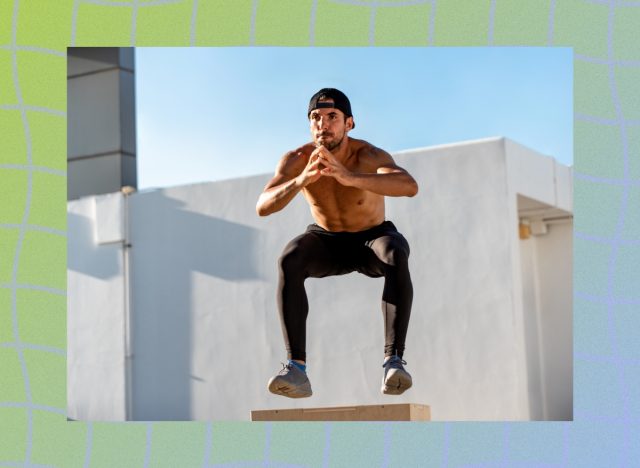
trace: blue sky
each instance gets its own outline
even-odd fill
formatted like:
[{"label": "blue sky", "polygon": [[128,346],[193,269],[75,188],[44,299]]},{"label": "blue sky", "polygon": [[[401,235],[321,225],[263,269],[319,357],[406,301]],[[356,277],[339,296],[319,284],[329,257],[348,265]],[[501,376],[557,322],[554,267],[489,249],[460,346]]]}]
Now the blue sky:
[{"label": "blue sky", "polygon": [[179,185],[273,172],[278,161],[285,152],[310,140],[306,114],[309,98],[321,87],[336,87],[345,92],[351,101],[356,127],[349,135],[368,141],[390,152],[495,136],[505,136],[568,165],[573,165],[573,69],[571,48],[273,48],[136,48],[137,153],[139,189]]}]

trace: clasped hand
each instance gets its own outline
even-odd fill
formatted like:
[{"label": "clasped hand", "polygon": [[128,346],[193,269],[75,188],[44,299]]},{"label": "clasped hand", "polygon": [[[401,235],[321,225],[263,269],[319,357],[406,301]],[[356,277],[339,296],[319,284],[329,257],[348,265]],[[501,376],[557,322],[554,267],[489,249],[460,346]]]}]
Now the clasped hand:
[{"label": "clasped hand", "polygon": [[349,181],[352,174],[325,146],[318,146],[311,154],[308,162],[302,174],[302,185],[305,186],[316,181],[323,176],[327,176],[332,177],[343,185],[349,185]]}]

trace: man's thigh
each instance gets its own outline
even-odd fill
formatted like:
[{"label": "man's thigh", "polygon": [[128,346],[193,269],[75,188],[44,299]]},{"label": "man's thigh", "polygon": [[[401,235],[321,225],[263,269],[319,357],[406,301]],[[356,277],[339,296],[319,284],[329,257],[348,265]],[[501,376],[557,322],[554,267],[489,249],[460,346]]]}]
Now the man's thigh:
[{"label": "man's thigh", "polygon": [[402,234],[395,230],[386,232],[375,238],[368,240],[360,253],[360,263],[357,269],[359,272],[371,277],[379,277],[385,275],[385,268],[389,266],[394,266],[399,255],[407,258],[409,254],[409,244]]},{"label": "man's thigh", "polygon": [[294,265],[298,269],[302,269],[307,277],[319,278],[329,276],[346,274],[354,270],[352,263],[348,257],[349,249],[345,249],[338,239],[331,236],[327,236],[311,232],[306,232],[298,236],[288,243],[284,250],[280,260],[283,267],[288,263]]}]

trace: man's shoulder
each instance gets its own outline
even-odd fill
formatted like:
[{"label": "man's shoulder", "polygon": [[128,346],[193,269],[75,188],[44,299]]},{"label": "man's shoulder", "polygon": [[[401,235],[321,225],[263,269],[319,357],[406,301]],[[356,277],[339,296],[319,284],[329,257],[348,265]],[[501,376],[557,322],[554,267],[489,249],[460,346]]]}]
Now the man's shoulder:
[{"label": "man's shoulder", "polygon": [[300,157],[308,157],[312,153],[316,146],[310,142],[289,151],[282,157],[288,159],[300,159]]},{"label": "man's shoulder", "polygon": [[296,171],[307,164],[309,156],[315,147],[312,143],[308,143],[287,152],[281,157],[279,165],[279,172],[287,172],[291,170]]},{"label": "man's shoulder", "polygon": [[356,153],[360,158],[366,158],[372,160],[383,162],[387,161],[391,158],[390,154],[386,151],[374,145],[367,141],[358,139],[350,138],[350,141],[352,152]]},{"label": "man's shoulder", "polygon": [[298,159],[302,156],[306,156],[310,155],[314,148],[314,147],[311,143],[307,143],[294,149],[288,151],[284,154],[282,158],[286,160],[289,159]]}]

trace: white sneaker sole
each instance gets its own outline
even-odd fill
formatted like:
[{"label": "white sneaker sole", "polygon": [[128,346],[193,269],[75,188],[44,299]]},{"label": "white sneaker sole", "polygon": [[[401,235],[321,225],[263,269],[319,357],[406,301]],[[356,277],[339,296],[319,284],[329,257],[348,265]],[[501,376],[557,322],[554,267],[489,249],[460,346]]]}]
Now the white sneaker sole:
[{"label": "white sneaker sole", "polygon": [[382,387],[381,390],[383,394],[392,395],[399,395],[403,393],[412,386],[412,381],[411,377],[408,373],[404,372],[395,372],[394,373],[392,369],[388,374],[386,380],[383,379]]},{"label": "white sneaker sole", "polygon": [[268,386],[269,391],[274,394],[291,398],[304,398],[312,396],[312,392],[310,383],[299,386],[294,386],[283,381],[276,376],[269,381]]}]

